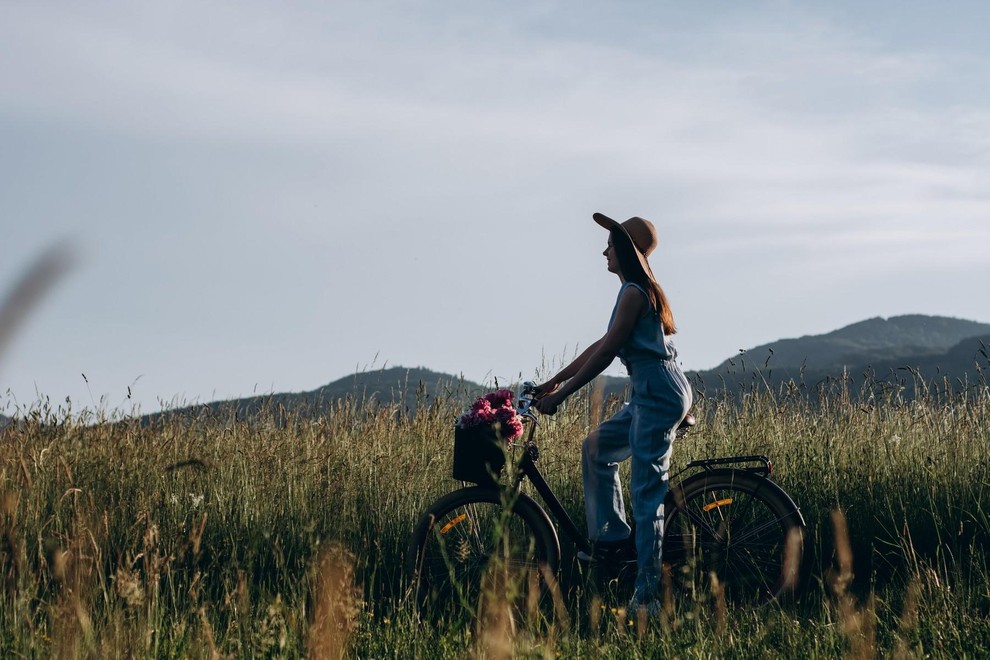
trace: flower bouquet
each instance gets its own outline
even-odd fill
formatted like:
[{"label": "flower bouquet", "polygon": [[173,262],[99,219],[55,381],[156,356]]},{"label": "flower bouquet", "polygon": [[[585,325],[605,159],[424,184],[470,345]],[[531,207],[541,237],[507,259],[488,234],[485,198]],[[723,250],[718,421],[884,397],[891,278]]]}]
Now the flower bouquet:
[{"label": "flower bouquet", "polygon": [[508,442],[522,435],[523,429],[522,421],[513,404],[514,393],[507,389],[501,389],[478,398],[458,419],[455,430],[453,477],[458,480],[487,485],[494,484],[504,467],[506,459],[505,447]]}]

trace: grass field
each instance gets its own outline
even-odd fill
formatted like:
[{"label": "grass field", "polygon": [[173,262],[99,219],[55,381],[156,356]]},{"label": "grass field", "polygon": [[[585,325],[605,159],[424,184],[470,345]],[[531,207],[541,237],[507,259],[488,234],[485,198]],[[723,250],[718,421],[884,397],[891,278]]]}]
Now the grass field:
[{"label": "grass field", "polygon": [[[796,602],[759,608],[727,608],[704,596],[677,598],[662,620],[641,624],[589,584],[568,582],[561,607],[513,624],[493,611],[464,622],[420,618],[405,592],[403,565],[408,533],[427,504],[458,485],[449,478],[453,420],[467,402],[454,393],[447,400],[424,400],[412,419],[404,410],[343,402],[322,418],[275,426],[267,415],[250,422],[213,418],[170,421],[144,428],[135,422],[72,415],[38,404],[0,437],[0,657],[390,657],[741,657],[985,657],[990,655],[990,401],[986,387],[904,403],[894,394],[859,400],[842,391],[813,407],[800,396],[750,394],[738,400],[700,400],[697,431],[675,445],[675,466],[696,458],[743,453],[766,453],[775,461],[774,479],[797,500],[808,523],[811,551],[807,588]],[[575,519],[583,521],[579,465],[580,441],[600,413],[585,391],[543,426],[541,467]]]}]

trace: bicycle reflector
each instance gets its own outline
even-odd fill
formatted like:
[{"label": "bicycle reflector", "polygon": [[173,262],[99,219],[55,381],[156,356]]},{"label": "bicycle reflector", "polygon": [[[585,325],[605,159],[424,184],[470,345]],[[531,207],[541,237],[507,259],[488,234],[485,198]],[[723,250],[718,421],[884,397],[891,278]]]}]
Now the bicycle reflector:
[{"label": "bicycle reflector", "polygon": [[703,511],[706,512],[710,511],[710,510],[724,506],[730,505],[734,502],[732,498],[724,498],[726,499],[721,499],[706,505],[703,507]]},{"label": "bicycle reflector", "polygon": [[465,514],[460,514],[451,521],[445,525],[440,529],[440,534],[445,534],[451,530],[454,527],[465,520],[468,516]]}]

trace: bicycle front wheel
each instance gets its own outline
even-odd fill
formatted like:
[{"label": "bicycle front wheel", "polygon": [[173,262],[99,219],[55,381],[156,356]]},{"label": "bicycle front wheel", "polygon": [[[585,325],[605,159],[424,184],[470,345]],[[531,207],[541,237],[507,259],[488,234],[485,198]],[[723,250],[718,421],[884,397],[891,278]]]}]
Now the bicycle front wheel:
[{"label": "bicycle front wheel", "polygon": [[688,589],[700,588],[723,595],[729,600],[737,602],[765,602],[783,597],[796,589],[804,547],[803,520],[793,503],[768,479],[742,471],[724,470],[697,474],[672,491],[665,508],[666,518],[663,546],[664,562],[670,566],[673,584]]},{"label": "bicycle front wheel", "polygon": [[420,605],[435,614],[448,616],[459,613],[476,616],[482,597],[495,597],[510,604],[517,611],[538,605],[547,571],[555,577],[559,564],[559,542],[546,514],[532,499],[523,494],[506,494],[492,488],[470,487],[453,492],[437,501],[422,517],[410,540],[407,564]]}]

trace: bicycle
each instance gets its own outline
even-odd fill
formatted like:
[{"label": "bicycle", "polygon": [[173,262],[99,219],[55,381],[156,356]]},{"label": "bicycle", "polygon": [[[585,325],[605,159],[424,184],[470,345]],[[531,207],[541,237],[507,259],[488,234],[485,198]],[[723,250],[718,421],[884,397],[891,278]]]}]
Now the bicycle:
[{"label": "bicycle", "polygon": [[[457,600],[470,607],[477,603],[487,575],[491,581],[492,565],[502,566],[532,585],[536,580],[544,586],[559,574],[561,554],[558,526],[580,552],[594,556],[593,543],[578,529],[538,468],[540,452],[534,438],[539,419],[533,407],[536,385],[526,382],[516,408],[529,430],[521,444],[522,457],[504,484],[497,477],[508,453],[495,443],[478,451],[474,469],[460,476],[479,485],[464,487],[440,498],[423,513],[410,538],[406,565],[421,604],[434,606]],[[793,499],[769,478],[774,466],[766,455],[749,455],[694,460],[669,478],[671,483],[665,505],[663,559],[665,575],[697,585],[699,580],[732,601],[762,603],[778,600],[796,590],[804,549],[805,520]],[[521,489],[527,478],[550,512]],[[696,422],[690,414],[676,432],[682,438]],[[506,583],[488,585],[504,590]],[[687,472],[691,473],[678,482],[674,479]],[[455,445],[455,479],[458,459]],[[635,557],[626,560],[635,567]]]}]

